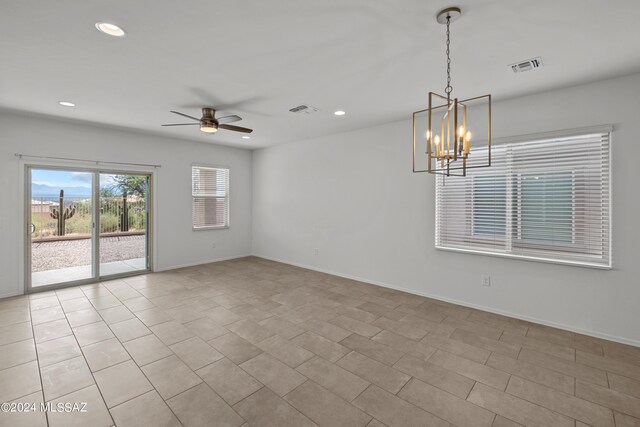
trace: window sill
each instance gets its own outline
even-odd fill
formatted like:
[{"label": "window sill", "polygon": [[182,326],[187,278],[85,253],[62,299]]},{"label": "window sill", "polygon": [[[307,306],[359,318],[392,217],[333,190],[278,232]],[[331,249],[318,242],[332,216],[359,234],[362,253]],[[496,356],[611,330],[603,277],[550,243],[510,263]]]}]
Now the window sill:
[{"label": "window sill", "polygon": [[196,231],[213,230],[225,229],[229,229],[229,228],[228,224],[227,226],[217,226],[199,227],[192,227],[192,231]]}]

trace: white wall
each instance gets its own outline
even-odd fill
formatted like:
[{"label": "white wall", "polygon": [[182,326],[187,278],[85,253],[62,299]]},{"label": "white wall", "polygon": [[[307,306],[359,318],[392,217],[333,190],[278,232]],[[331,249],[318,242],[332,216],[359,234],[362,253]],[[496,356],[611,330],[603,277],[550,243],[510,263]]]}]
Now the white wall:
[{"label": "white wall", "polygon": [[[606,124],[613,124],[613,246],[614,270],[608,271],[434,250],[434,176],[411,173],[411,124],[409,120],[256,151],[253,158],[253,251],[256,255],[356,278],[367,281],[607,338],[640,345],[640,230],[638,226],[640,170],[640,74],[627,77],[494,103],[493,118],[494,138]],[[481,274],[491,274],[491,287],[481,287]]]},{"label": "white wall", "polygon": [[[186,141],[110,128],[23,115],[0,111],[0,297],[22,293],[21,271],[23,227],[21,194],[23,167],[13,153],[163,165],[156,172],[156,262],[155,269],[160,270],[247,255],[251,253],[252,153],[246,150]],[[191,166],[192,162],[230,166],[230,229],[191,231]],[[215,240],[216,248],[211,247]]]}]

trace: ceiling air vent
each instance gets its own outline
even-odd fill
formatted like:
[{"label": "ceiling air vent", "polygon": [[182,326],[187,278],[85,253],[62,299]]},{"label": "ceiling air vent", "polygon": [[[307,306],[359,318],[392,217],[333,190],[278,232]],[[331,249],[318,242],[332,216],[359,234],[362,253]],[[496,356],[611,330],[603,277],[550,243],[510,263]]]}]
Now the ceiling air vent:
[{"label": "ceiling air vent", "polygon": [[293,108],[288,111],[298,114],[311,114],[315,113],[319,111],[320,110],[316,108],[308,105],[300,105],[298,106]]},{"label": "ceiling air vent", "polygon": [[509,66],[514,73],[519,73],[533,70],[540,67],[542,65],[541,56],[536,58],[530,59],[522,61],[509,65]]}]

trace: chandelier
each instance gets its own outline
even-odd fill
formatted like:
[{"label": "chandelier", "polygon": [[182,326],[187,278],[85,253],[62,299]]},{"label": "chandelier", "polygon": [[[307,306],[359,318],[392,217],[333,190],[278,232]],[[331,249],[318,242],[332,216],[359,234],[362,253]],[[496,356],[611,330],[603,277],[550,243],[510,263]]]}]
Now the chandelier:
[{"label": "chandelier", "polygon": [[[461,16],[461,10],[456,7],[448,7],[437,14],[437,22],[446,25],[446,56],[447,84],[444,91],[445,95],[429,92],[427,109],[413,112],[413,172],[425,172],[447,176],[466,176],[467,169],[474,168],[487,167],[491,165],[491,94],[461,100],[452,95],[450,45],[450,25]],[[488,134],[486,140],[476,137],[484,133]],[[427,143],[423,152],[423,143]]]}]

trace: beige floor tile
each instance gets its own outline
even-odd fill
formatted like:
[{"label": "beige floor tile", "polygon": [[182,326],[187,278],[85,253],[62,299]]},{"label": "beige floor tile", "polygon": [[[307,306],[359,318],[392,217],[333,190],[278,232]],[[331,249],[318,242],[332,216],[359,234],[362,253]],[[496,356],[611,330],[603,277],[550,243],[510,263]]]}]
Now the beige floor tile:
[{"label": "beige floor tile", "polygon": [[224,355],[213,348],[201,339],[202,338],[194,337],[169,346],[169,347],[190,369],[195,370],[199,369],[224,357]]},{"label": "beige floor tile", "polygon": [[96,322],[102,321],[102,318],[96,310],[92,307],[90,308],[84,309],[67,313],[66,316],[70,326],[74,328]]},{"label": "beige floor tile", "polygon": [[180,323],[173,321],[162,323],[150,327],[151,331],[166,345],[171,345],[195,336],[192,332]]},{"label": "beige floor tile", "polygon": [[[94,373],[95,379],[99,388],[108,407],[111,408],[145,393],[153,389],[151,384],[142,372],[133,361],[127,361],[120,364],[116,365],[110,367]],[[115,420],[115,415],[112,410],[112,414]]]},{"label": "beige floor tile", "polygon": [[228,325],[225,327],[237,335],[253,344],[256,344],[274,335],[269,329],[263,327],[252,321],[243,319]]},{"label": "beige floor tile", "polygon": [[223,326],[242,320],[240,316],[225,308],[221,306],[222,307],[216,307],[205,311],[206,316],[212,319],[218,324]]},{"label": "beige floor tile", "polygon": [[72,312],[83,310],[94,309],[94,308],[89,299],[85,297],[75,298],[70,300],[66,300],[60,301],[60,303],[66,313],[68,314]]},{"label": "beige floor tile", "polygon": [[416,357],[405,355],[393,366],[396,369],[450,393],[461,398],[466,398],[474,385],[474,381],[469,378]]},{"label": "beige floor tile", "polygon": [[134,318],[113,324],[110,327],[112,331],[121,342],[126,342],[152,333],[138,318]]},{"label": "beige floor tile", "polygon": [[623,414],[619,412],[615,412],[616,427],[640,427],[640,419]]},{"label": "beige floor tile", "polygon": [[[30,310],[38,310],[51,307],[58,306],[61,304],[54,292],[50,295],[44,296],[44,292],[42,297],[38,296],[30,299]],[[30,297],[34,297],[33,293]]]},{"label": "beige floor tile", "polygon": [[287,365],[293,368],[314,357],[314,353],[307,350],[278,335],[275,335],[265,340],[257,343],[258,347],[276,358]]},{"label": "beige floor tile", "polygon": [[299,327],[328,339],[334,342],[338,342],[342,340],[352,334],[352,332],[335,325],[328,322],[322,321],[316,319],[312,319],[301,323],[298,325]]},{"label": "beige floor tile", "polygon": [[335,363],[339,366],[380,387],[394,394],[395,394],[409,381],[410,376],[405,374],[386,365],[354,351],[350,353]]},{"label": "beige floor tile", "polygon": [[372,340],[388,346],[392,348],[422,359],[426,359],[432,355],[438,348],[413,340],[407,338],[389,331],[384,330],[372,338]]},{"label": "beige floor tile", "polygon": [[[53,321],[63,319],[65,318],[65,314],[61,306],[56,306],[36,310],[31,311],[31,320],[33,325],[37,325],[39,324]],[[27,314],[26,318],[20,321],[29,321],[28,314]]]},{"label": "beige floor tile", "polygon": [[490,351],[450,338],[434,335],[427,335],[421,342],[434,347],[479,363],[484,364],[490,355]]},{"label": "beige floor tile", "polygon": [[135,315],[128,310],[125,306],[121,305],[105,309],[99,311],[100,316],[104,319],[105,323],[109,325],[131,319],[135,318]]},{"label": "beige floor tile", "polygon": [[498,389],[504,391],[507,385],[510,375],[504,372],[482,364],[439,350],[430,357],[428,361],[434,364],[467,377]]},{"label": "beige floor tile", "polygon": [[290,340],[306,331],[293,323],[285,320],[278,316],[273,316],[269,318],[258,322],[258,324],[268,329],[272,332],[284,338]]},{"label": "beige floor tile", "polygon": [[135,312],[135,315],[148,327],[154,326],[158,324],[164,323],[172,320],[171,316],[170,316],[161,309],[156,307],[145,310]]},{"label": "beige floor tile", "polygon": [[628,395],[638,398],[640,398],[640,381],[635,380],[619,375],[610,373],[608,374],[609,384],[610,388],[621,392]]},{"label": "beige floor tile", "polygon": [[250,320],[255,322],[259,322],[273,316],[273,314],[260,309],[252,305],[247,303],[242,304],[231,308],[231,311],[239,315],[244,319]]},{"label": "beige floor tile", "polygon": [[502,329],[476,322],[461,319],[453,317],[447,317],[442,323],[460,330],[471,332],[478,336],[484,337],[495,340],[499,340],[503,332]]},{"label": "beige floor tile", "polygon": [[84,356],[92,372],[98,371],[121,363],[130,359],[129,354],[117,339],[113,338],[108,340],[103,341],[87,346],[83,347]]},{"label": "beige floor tile", "polygon": [[[492,426],[493,427],[521,427],[522,425],[506,418],[500,415],[496,415],[496,417]],[[575,427],[579,427],[581,426],[577,426]]]},{"label": "beige floor tile", "polygon": [[57,320],[33,326],[33,330],[36,342],[37,343],[42,342],[53,339],[59,338],[64,336],[71,335],[72,331],[67,322],[66,319]]},{"label": "beige floor tile", "polygon": [[5,326],[0,326],[0,345],[3,345],[19,341],[22,341],[33,337],[33,332],[31,322],[24,322]]},{"label": "beige floor tile", "polygon": [[[28,321],[33,321],[28,308],[8,308],[0,311],[0,326],[7,326],[18,323],[22,323]],[[53,310],[59,309],[61,307],[58,305],[48,309],[46,308],[39,310],[31,311],[36,313],[43,312],[39,317],[47,317],[46,314]],[[44,321],[49,321],[57,319],[46,319],[35,323],[41,323]]]},{"label": "beige floor tile", "polygon": [[579,364],[589,366],[610,372],[616,373],[636,380],[640,380],[640,365],[637,365],[599,356],[586,352],[578,350],[576,354],[576,362]]},{"label": "beige floor tile", "polygon": [[168,400],[167,403],[184,426],[193,427],[208,427],[212,425],[214,419],[216,427],[236,427],[242,425],[245,421],[205,383],[202,383]]},{"label": "beige floor tile", "polygon": [[254,393],[263,386],[243,370],[226,358],[220,360],[201,369],[196,372],[208,385],[230,405],[233,405],[248,396]]},{"label": "beige floor tile", "polygon": [[444,427],[448,427],[449,423],[381,389],[374,385],[371,385],[353,401],[354,405],[379,420],[390,427],[429,426]]},{"label": "beige floor tile", "polygon": [[[113,426],[113,422],[109,412],[96,385],[95,384],[88,387],[58,398],[51,402],[52,406],[71,404],[79,404],[79,406],[72,406],[72,412],[61,411],[53,412],[49,412],[48,417],[50,427],[83,427],[87,426],[98,427],[108,427]],[[75,410],[80,407],[84,412]]]},{"label": "beige floor tile", "polygon": [[234,406],[235,410],[254,427],[268,426],[289,427],[306,427],[317,426],[310,420],[269,389],[265,387],[250,396]]},{"label": "beige floor tile", "polygon": [[369,382],[334,364],[319,357],[316,357],[298,366],[297,371],[316,382],[318,384],[346,400],[350,402],[369,386]]},{"label": "beige floor tile", "polygon": [[459,427],[491,427],[494,420],[495,414],[489,411],[435,387],[415,379],[412,379],[398,394],[398,396],[419,407]]},{"label": "beige floor tile", "polygon": [[138,366],[143,366],[155,361],[169,356],[173,354],[171,350],[154,335],[152,334],[129,341],[123,344],[125,348],[134,360]]},{"label": "beige floor tile", "polygon": [[184,325],[203,340],[207,341],[211,340],[228,333],[229,331],[225,328],[219,325],[209,317],[203,317],[187,323]]},{"label": "beige floor tile", "polygon": [[349,349],[323,337],[311,332],[306,332],[298,336],[293,339],[292,342],[330,361],[335,361],[339,359],[349,352]]},{"label": "beige floor tile", "polygon": [[74,335],[70,335],[64,337],[39,343],[37,344],[39,365],[42,367],[83,355]]},{"label": "beige floor tile", "polygon": [[254,345],[243,339],[233,333],[229,333],[209,341],[207,343],[223,354],[235,364],[240,364],[262,353],[262,350]]},{"label": "beige floor tile", "polygon": [[181,424],[167,405],[158,394],[156,391],[151,391],[110,409],[115,422],[118,427],[139,427],[143,426],[164,427],[180,427]]},{"label": "beige floor tile", "polygon": [[263,384],[280,396],[283,396],[304,382],[307,378],[267,353],[262,354],[239,365],[244,370]]},{"label": "beige floor tile", "polygon": [[368,337],[372,337],[380,332],[382,330],[380,328],[344,315],[341,315],[329,321],[329,323],[333,324],[342,328],[362,336]]},{"label": "beige floor tile", "polygon": [[307,417],[321,426],[333,427],[350,426],[366,426],[372,417],[324,388],[309,380],[285,396],[285,400]]},{"label": "beige floor tile", "polygon": [[40,374],[38,370],[38,365],[36,361],[32,361],[27,363],[2,370],[0,370],[0,399],[0,403],[10,402],[20,397],[32,394],[41,389]]},{"label": "beige floor tile", "polygon": [[141,311],[145,311],[153,308],[156,306],[149,300],[143,296],[139,296],[130,299],[122,300],[123,304],[132,312],[136,313]]},{"label": "beige floor tile", "polygon": [[114,337],[112,332],[105,322],[98,322],[78,327],[73,329],[74,335],[76,336],[77,340],[81,347],[109,339]]},{"label": "beige floor tile", "polygon": [[528,380],[572,395],[575,388],[575,381],[574,377],[567,375],[519,360],[504,356],[500,354],[492,353],[486,365],[494,368]]},{"label": "beige floor tile", "polygon": [[176,356],[174,355],[151,363],[141,368],[144,373],[162,397],[166,400],[202,382],[202,379],[198,376]]},{"label": "beige floor tile", "polygon": [[41,406],[40,405],[44,402],[41,390],[34,393],[11,401],[11,403],[31,405],[34,405],[37,410],[28,412],[8,412],[0,411],[0,426],[15,427],[46,427],[48,426],[45,412],[39,410]]},{"label": "beige floor tile", "polygon": [[591,383],[580,381],[576,381],[576,396],[582,399],[599,404],[634,417],[640,418],[640,399],[624,394],[620,392],[603,387]]},{"label": "beige floor tile", "polygon": [[49,401],[59,397],[76,391],[94,384],[94,380],[88,367],[84,357],[80,356],[41,368],[41,377],[45,400]]},{"label": "beige floor tile", "polygon": [[388,365],[392,365],[402,357],[403,353],[400,351],[381,343],[359,335],[357,334],[353,334],[339,342],[340,344],[349,349],[358,352]]},{"label": "beige floor tile", "polygon": [[387,330],[403,336],[410,339],[418,340],[422,339],[426,335],[428,331],[422,328],[420,328],[408,323],[403,323],[399,321],[386,318],[387,317],[381,317],[372,322],[372,325],[379,327],[379,328]]},{"label": "beige floor tile", "polygon": [[56,295],[60,301],[64,301],[83,297],[85,296],[81,289],[75,287],[70,288],[62,289],[55,291]]},{"label": "beige floor tile", "polygon": [[111,295],[99,296],[101,297],[91,298],[89,300],[96,310],[100,310],[109,308],[121,305],[121,303],[115,296]]},{"label": "beige floor tile", "polygon": [[448,324],[435,322],[415,315],[409,314],[399,320],[399,323],[403,324],[407,324],[412,326],[422,331],[426,331],[433,335],[438,335],[448,337],[454,332],[456,328]]},{"label": "beige floor tile", "polygon": [[503,330],[510,333],[515,334],[525,335],[528,329],[528,323],[520,320],[492,313],[477,311],[473,311],[466,320],[489,325]]},{"label": "beige floor tile", "polygon": [[552,389],[514,376],[510,380],[506,392],[528,401],[553,410],[560,413],[594,426],[601,427],[615,427],[615,424],[612,410],[593,403]]},{"label": "beige floor tile", "polygon": [[523,425],[535,427],[551,426],[558,427],[574,427],[574,420],[570,418],[511,395],[500,391],[480,383],[476,383],[467,400],[488,410],[515,421]]},{"label": "beige floor tile", "polygon": [[516,334],[505,333],[501,336],[500,340],[504,342],[520,345],[523,347],[547,354],[570,361],[575,361],[575,349],[565,346],[527,336]]},{"label": "beige floor tile", "polygon": [[501,341],[494,339],[481,336],[463,329],[457,329],[451,336],[450,338],[460,341],[472,346],[480,348],[509,357],[516,359],[520,351],[521,347],[520,345]]},{"label": "beige floor tile", "polygon": [[359,308],[345,306],[337,307],[336,313],[349,317],[362,322],[369,323],[373,322],[377,317],[377,316],[373,314],[363,310],[357,309]]},{"label": "beige floor tile", "polygon": [[33,339],[29,339],[20,341],[0,346],[0,370],[8,368],[36,360],[35,344]]},{"label": "beige floor tile", "polygon": [[518,359],[571,376],[581,380],[587,381],[604,386],[608,386],[607,377],[605,371],[597,369],[591,367],[555,357],[547,354],[538,352],[527,348],[523,348]]}]

